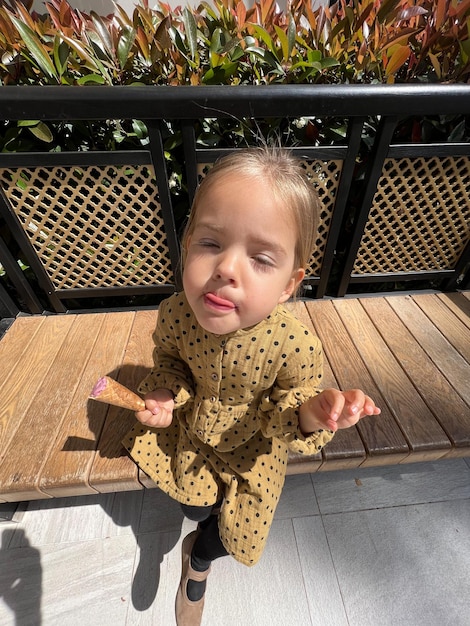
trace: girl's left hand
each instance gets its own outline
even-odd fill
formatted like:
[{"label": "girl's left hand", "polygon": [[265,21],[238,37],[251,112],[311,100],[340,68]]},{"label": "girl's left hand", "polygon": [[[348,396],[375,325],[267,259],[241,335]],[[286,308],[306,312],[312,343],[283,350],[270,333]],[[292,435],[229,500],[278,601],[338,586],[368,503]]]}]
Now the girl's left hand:
[{"label": "girl's left hand", "polygon": [[339,429],[343,429],[353,426],[362,418],[366,416],[378,415],[382,412],[375,404],[373,400],[362,391],[358,389],[343,391],[331,388],[323,391],[303,404],[300,409],[301,432],[313,432],[320,429],[327,429],[335,432]]}]

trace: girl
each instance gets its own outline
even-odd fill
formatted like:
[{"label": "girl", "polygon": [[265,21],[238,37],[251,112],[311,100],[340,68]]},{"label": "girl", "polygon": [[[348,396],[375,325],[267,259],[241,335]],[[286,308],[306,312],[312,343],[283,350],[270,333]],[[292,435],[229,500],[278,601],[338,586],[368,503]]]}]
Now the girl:
[{"label": "girl", "polygon": [[154,367],[139,388],[145,395],[146,410],[136,414],[138,423],[123,442],[133,459],[166,493],[181,503],[186,517],[199,522],[198,528],[182,541],[182,574],[176,600],[177,626],[198,626],[201,621],[206,580],[212,560],[228,554],[245,565],[254,565],[262,554],[285,478],[288,449],[305,454],[316,454],[332,437],[336,430],[354,425],[362,417],[381,413],[372,400],[359,390],[341,391],[329,388],[321,392],[322,355],[320,342],[282,306],[295,292],[304,277],[315,239],[315,223],[320,201],[298,162],[286,151],[263,148],[234,153],[215,164],[198,189],[183,239],[183,293],[175,294],[161,304],[155,336]]}]

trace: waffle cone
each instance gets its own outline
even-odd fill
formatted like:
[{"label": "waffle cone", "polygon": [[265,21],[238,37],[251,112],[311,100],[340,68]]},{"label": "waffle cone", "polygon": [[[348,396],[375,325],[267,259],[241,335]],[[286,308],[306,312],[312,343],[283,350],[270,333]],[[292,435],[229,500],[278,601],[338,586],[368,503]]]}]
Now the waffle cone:
[{"label": "waffle cone", "polygon": [[128,409],[134,411],[141,411],[145,409],[145,403],[143,399],[127,388],[108,376],[104,376],[98,380],[89,397],[94,400]]}]

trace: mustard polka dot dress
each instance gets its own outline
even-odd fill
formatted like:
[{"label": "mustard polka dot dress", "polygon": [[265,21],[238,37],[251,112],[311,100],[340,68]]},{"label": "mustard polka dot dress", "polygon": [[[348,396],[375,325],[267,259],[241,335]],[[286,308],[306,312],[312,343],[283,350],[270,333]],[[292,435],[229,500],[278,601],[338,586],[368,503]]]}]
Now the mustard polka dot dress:
[{"label": "mustard polka dot dress", "polygon": [[237,560],[247,565],[255,564],[262,554],[285,478],[288,449],[304,454],[315,454],[334,436],[331,431],[318,431],[306,437],[299,431],[298,406],[319,392],[322,375],[322,354],[320,341],[281,305],[256,326],[225,335],[213,335],[199,326],[183,293],[172,296],[161,304],[155,333],[154,367],[138,388],[142,394],[160,388],[170,389],[175,394],[175,408],[172,424],[166,429],[153,429],[137,423],[122,442],[133,460],[162,490],[181,503],[194,506],[209,506],[224,497],[219,520],[219,532],[225,548]]}]

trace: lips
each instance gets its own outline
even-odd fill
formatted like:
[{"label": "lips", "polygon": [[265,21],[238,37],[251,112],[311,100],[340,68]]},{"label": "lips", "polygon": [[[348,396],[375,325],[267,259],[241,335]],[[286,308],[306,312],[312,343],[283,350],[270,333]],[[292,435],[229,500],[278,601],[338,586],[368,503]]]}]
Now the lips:
[{"label": "lips", "polygon": [[205,302],[211,307],[221,311],[230,311],[236,308],[235,304],[229,300],[220,297],[215,294],[211,293],[206,293],[204,297]]}]

